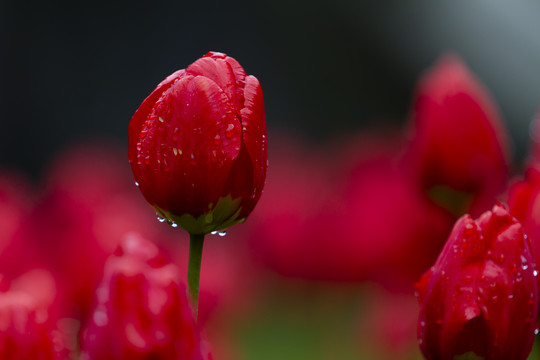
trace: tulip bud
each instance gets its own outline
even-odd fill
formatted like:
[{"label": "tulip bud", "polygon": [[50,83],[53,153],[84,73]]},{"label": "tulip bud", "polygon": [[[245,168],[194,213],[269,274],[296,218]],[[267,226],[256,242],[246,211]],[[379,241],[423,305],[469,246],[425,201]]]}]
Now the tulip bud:
[{"label": "tulip bud", "polygon": [[201,354],[199,337],[184,287],[180,285],[178,268],[166,260],[155,245],[134,235],[129,235],[105,264],[104,277],[96,293],[96,304],[91,317],[82,336],[82,355],[85,360],[98,359],[102,360],[113,359],[164,359],[201,360]]},{"label": "tulip bud", "polygon": [[251,213],[261,194],[266,174],[267,162],[266,129],[263,96],[259,81],[253,76],[248,76],[236,60],[223,54],[211,52],[184,69],[177,71],[165,79],[143,102],[133,116],[129,125],[129,158],[136,182],[145,198],[163,220],[167,219],[173,226],[178,225],[192,234],[204,234],[224,229],[244,220]]},{"label": "tulip bud", "polygon": [[[421,183],[434,198],[448,207],[459,207],[455,211],[460,215],[468,210],[476,216],[493,203],[506,186],[509,159],[508,140],[498,109],[486,89],[460,59],[454,56],[445,56],[421,78],[415,95],[412,114],[412,138],[408,154],[416,169]],[[456,204],[457,193],[461,195],[463,204]]]},{"label": "tulip bud", "polygon": [[537,327],[538,303],[538,293],[532,256],[529,243],[519,222],[511,216],[504,205],[498,204],[474,221],[468,214],[458,220],[435,264],[416,285],[421,308],[418,325],[418,337],[421,350],[427,359],[452,359],[456,356],[468,354],[487,359],[526,359],[531,349]]}]

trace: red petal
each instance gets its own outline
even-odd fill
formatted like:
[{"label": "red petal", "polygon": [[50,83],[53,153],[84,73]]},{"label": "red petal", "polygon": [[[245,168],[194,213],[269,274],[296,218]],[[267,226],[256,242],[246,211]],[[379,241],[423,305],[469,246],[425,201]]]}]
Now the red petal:
[{"label": "red petal", "polygon": [[158,85],[154,91],[143,101],[133,116],[129,124],[128,135],[129,142],[128,151],[128,155],[130,163],[136,163],[137,151],[136,145],[140,140],[140,134],[148,115],[157,101],[162,95],[167,90],[179,80],[185,76],[185,70],[181,69],[170,75]]},{"label": "red petal", "polygon": [[198,75],[206,77],[215,82],[227,95],[238,111],[241,109],[242,101],[241,96],[245,74],[243,68],[237,63],[238,67],[232,68],[231,63],[234,65],[235,62],[225,59],[213,57],[205,57],[196,61],[187,68],[186,72],[191,75],[197,76]]},{"label": "red petal", "polygon": [[253,187],[250,196],[251,205],[247,208],[242,210],[245,216],[250,213],[260,197],[266,176],[267,164],[267,153],[266,124],[264,108],[264,102],[262,90],[258,80],[252,75],[246,77],[246,83],[244,93],[244,106],[241,111],[242,121],[242,135],[244,143],[253,165]]}]

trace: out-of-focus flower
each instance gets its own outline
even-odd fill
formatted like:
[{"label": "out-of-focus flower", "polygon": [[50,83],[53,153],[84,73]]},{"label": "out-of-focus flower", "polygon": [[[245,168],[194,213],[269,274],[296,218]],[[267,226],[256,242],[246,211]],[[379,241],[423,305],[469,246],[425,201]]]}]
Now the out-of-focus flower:
[{"label": "out-of-focus flower", "polygon": [[421,349],[427,359],[452,359],[457,355],[472,353],[485,359],[526,359],[531,349],[537,327],[538,303],[538,293],[533,260],[528,241],[519,222],[509,214],[504,205],[498,204],[475,220],[466,214],[458,220],[434,266],[426,273],[416,285],[421,309],[418,324],[418,337]]},{"label": "out-of-focus flower", "polygon": [[261,194],[266,174],[267,161],[266,130],[263,96],[259,81],[253,76],[247,76],[244,70],[236,60],[221,53],[210,52],[189,66],[170,75],[145,99],[132,118],[129,125],[129,158],[135,178],[144,197],[163,219],[180,226],[192,234],[204,234],[224,229],[242,221],[251,213]]},{"label": "out-of-focus flower", "polygon": [[49,309],[55,297],[55,281],[48,272],[40,270],[33,270],[10,283],[5,278],[0,279],[0,358],[8,360],[26,360],[30,359],[43,360],[61,360],[68,359],[68,352],[64,345],[64,339],[55,326],[54,319],[50,317]]},{"label": "out-of-focus flower", "polygon": [[[507,135],[494,102],[481,84],[460,59],[455,56],[445,56],[430,70],[422,77],[418,85],[413,105],[411,131],[412,139],[406,156],[415,168],[420,181],[433,198],[462,215],[467,210],[474,216],[479,215],[495,201],[497,196],[505,189],[508,173],[509,152]],[[462,199],[461,203],[452,204],[460,192]]]},{"label": "out-of-focus flower", "polygon": [[185,291],[179,280],[180,275],[177,267],[166,259],[156,245],[141,238],[135,234],[130,234],[106,263],[103,280],[96,292],[96,303],[91,318],[82,334],[82,359],[164,359],[202,359],[199,335]]},{"label": "out-of-focus flower", "polygon": [[90,310],[94,290],[99,282],[105,260],[116,248],[127,232],[136,231],[149,238],[163,238],[170,229],[163,228],[151,217],[152,213],[134,185],[130,168],[125,159],[124,149],[117,145],[100,143],[85,143],[67,149],[56,158],[47,171],[41,196],[33,201],[33,207],[27,210],[19,221],[11,239],[0,254],[0,271],[9,278],[13,278],[35,267],[51,270],[57,280],[58,301],[66,316],[78,319],[84,318]]},{"label": "out-of-focus flower", "polygon": [[299,145],[298,141],[284,141],[282,145],[276,141],[273,150],[274,166],[270,168],[264,197],[252,217],[252,247],[256,258],[283,275],[318,280],[343,281],[356,281],[368,279],[397,283],[405,280],[407,288],[435,259],[454,221],[452,216],[427,200],[410,179],[406,169],[398,164],[402,141],[394,136],[369,135],[350,142],[355,145],[341,146],[337,153],[322,152]]}]

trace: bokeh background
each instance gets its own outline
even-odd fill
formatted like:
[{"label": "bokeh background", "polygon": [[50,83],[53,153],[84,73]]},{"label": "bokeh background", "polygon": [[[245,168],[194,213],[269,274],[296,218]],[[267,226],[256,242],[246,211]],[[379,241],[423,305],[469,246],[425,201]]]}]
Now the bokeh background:
[{"label": "bokeh background", "polygon": [[[90,309],[92,289],[68,274],[89,253],[88,283],[94,281],[105,258],[126,231],[137,230],[154,241],[162,241],[174,260],[185,267],[187,239],[156,221],[133,184],[127,161],[127,129],[130,118],[144,98],[169,74],[192,63],[209,50],[225,52],[238,60],[249,74],[257,76],[264,89],[270,151],[270,167],[276,171],[268,190],[279,200],[289,201],[288,191],[298,191],[304,211],[335,204],[301,192],[307,184],[318,190],[340,185],[330,173],[334,164],[332,144],[382,128],[398,129],[406,125],[418,77],[447,52],[458,54],[489,90],[499,108],[511,136],[514,174],[518,172],[529,151],[532,121],[540,106],[540,2],[523,0],[517,4],[501,0],[447,1],[419,0],[360,1],[348,0],[320,1],[162,1],[148,2],[16,1],[0,0],[0,169],[12,169],[30,179],[31,202],[17,210],[14,234],[38,244],[33,257],[50,256],[61,281],[77,283],[78,307]],[[245,225],[233,228],[222,242],[216,235],[207,243],[201,283],[204,330],[218,359],[233,360],[300,359],[416,359],[420,357],[415,338],[417,304],[410,287],[389,289],[375,281],[331,279],[334,274],[317,274],[317,263],[302,268],[278,251],[288,250],[286,241],[273,248],[271,235],[259,249],[257,231],[268,213],[280,216],[282,205],[263,196],[260,209]],[[25,253],[27,249],[0,231],[0,259],[8,259],[0,270],[17,277],[23,270],[13,251]],[[397,183],[387,197],[407,202],[408,190]],[[384,192],[388,177],[362,180]],[[332,234],[321,234],[321,252],[333,250],[325,242]],[[393,142],[390,138],[370,146],[376,152]],[[84,147],[98,140],[116,149]],[[346,272],[336,251],[333,267]],[[369,262],[369,256],[351,253],[347,260],[354,265],[355,255]],[[298,204],[291,200],[291,216]],[[322,196],[332,198],[333,193],[321,191]],[[9,206],[2,214],[14,214]]]},{"label": "bokeh background", "polygon": [[402,124],[408,114],[410,101],[418,76],[442,54],[449,51],[458,53],[491,91],[510,129],[517,158],[522,158],[526,151],[529,123],[538,107],[540,96],[540,42],[539,3],[531,0],[515,4],[501,0],[449,1],[410,0],[370,1],[284,1],[255,2],[244,0],[218,1],[162,1],[156,2],[56,1],[50,2],[1,0],[0,8],[0,164],[19,168],[37,177],[52,155],[71,143],[90,138],[107,137],[126,143],[129,119],[144,97],[168,74],[185,67],[209,50],[225,52],[239,60],[246,70],[260,79],[265,95],[269,130],[288,129],[312,139],[316,139],[384,123]]}]

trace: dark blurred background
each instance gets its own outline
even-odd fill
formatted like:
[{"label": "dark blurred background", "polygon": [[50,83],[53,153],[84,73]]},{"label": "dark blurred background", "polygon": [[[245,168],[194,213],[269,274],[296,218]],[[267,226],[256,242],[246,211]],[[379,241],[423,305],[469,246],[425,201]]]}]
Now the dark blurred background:
[{"label": "dark blurred background", "polygon": [[529,141],[528,127],[540,104],[540,2],[530,0],[517,3],[495,0],[440,1],[426,0],[360,1],[350,0],[316,1],[184,1],[139,2],[53,1],[49,2],[0,0],[0,166],[19,169],[37,179],[53,155],[72,143],[95,138],[111,138],[127,144],[127,124],[140,103],[164,77],[176,70],[185,67],[209,50],[224,52],[236,58],[248,72],[258,77],[265,93],[268,126],[270,131],[285,129],[318,141],[342,133],[388,124],[402,125],[406,120],[417,77],[442,54],[449,51],[459,54],[490,90],[501,110],[514,142],[514,155],[518,162],[525,156]]}]

